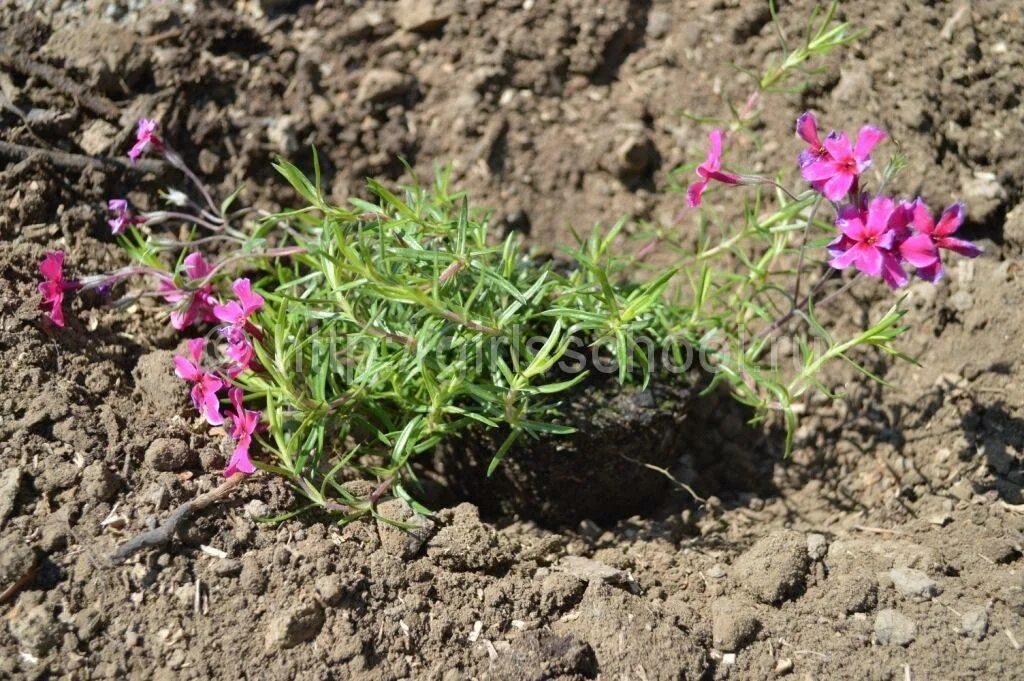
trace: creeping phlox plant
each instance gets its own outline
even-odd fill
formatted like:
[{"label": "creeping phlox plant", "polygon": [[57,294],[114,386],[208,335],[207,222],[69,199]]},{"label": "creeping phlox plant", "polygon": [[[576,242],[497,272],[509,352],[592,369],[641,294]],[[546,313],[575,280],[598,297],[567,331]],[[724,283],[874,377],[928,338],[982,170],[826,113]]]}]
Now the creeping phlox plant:
[{"label": "creeping phlox plant", "polygon": [[[130,277],[148,283],[125,299],[146,296],[166,304],[170,325],[190,335],[173,369],[189,386],[197,414],[211,426],[224,426],[236,445],[223,475],[240,476],[260,469],[286,476],[311,504],[350,518],[371,512],[386,491],[410,500],[414,458],[468,429],[499,428],[506,436],[489,463],[492,471],[520,439],[570,435],[559,414],[559,398],[595,371],[614,373],[619,381],[643,384],[699,357],[713,388],[722,384],[760,418],[780,413],[790,446],[798,410],[809,391],[822,388],[822,368],[833,360],[845,360],[870,375],[856,360],[857,349],[872,347],[902,358],[892,343],[904,329],[899,301],[865,329],[840,339],[819,319],[816,309],[864,277],[881,279],[895,290],[908,284],[910,273],[933,283],[943,276],[942,250],[974,258],[980,249],[955,235],[966,215],[961,203],[947,207],[936,221],[923,200],[888,197],[882,189],[905,162],[897,155],[871,178],[875,152],[887,133],[865,125],[853,141],[843,132],[819,135],[817,118],[809,111],[796,120],[796,134],[807,144],[795,163],[805,189],[790,192],[779,179],[725,170],[726,132],[711,130],[706,154],[685,197],[694,210],[714,195],[714,185],[750,188],[740,216],[714,237],[709,214],[692,211],[701,226],[696,244],[683,242],[677,226],[640,230],[647,242],[639,249],[621,248],[626,222],[580,237],[556,259],[526,252],[516,235],[495,239],[484,213],[474,210],[441,170],[431,187],[411,186],[396,194],[373,179],[367,185],[375,200],[336,205],[324,198],[315,153],[312,180],[284,159],[274,166],[306,203],[272,215],[232,209],[239,191],[220,203],[163,138],[155,121],[141,120],[130,158],[156,152],[186,176],[199,198],[174,189],[164,194],[168,209],[136,213],[124,198],[110,199],[110,230],[136,262],[117,271],[70,281],[63,273],[63,252],[50,253],[40,264],[42,305],[54,325],[64,326],[64,296],[92,288],[105,293]],[[796,62],[846,40],[844,30],[820,28]],[[788,368],[777,360],[774,338],[786,329],[795,360]],[[359,497],[344,482],[357,477],[379,481],[373,493]],[[166,224],[191,230],[184,241],[159,233]],[[652,272],[644,261],[653,254],[669,264]],[[817,217],[822,206],[832,207],[834,221]]]}]

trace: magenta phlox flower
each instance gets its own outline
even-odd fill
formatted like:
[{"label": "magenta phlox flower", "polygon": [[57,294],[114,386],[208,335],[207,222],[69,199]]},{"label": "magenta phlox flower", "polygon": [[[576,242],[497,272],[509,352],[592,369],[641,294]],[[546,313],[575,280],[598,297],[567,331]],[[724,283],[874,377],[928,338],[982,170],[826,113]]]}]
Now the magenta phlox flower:
[{"label": "magenta phlox flower", "polygon": [[831,257],[828,264],[837,269],[844,269],[852,265],[869,276],[882,278],[893,288],[898,288],[906,284],[908,279],[895,250],[896,242],[906,229],[907,213],[889,197],[876,197],[866,206],[845,205],[839,209],[836,225],[842,234],[827,246]]},{"label": "magenta phlox flower", "polygon": [[41,295],[40,309],[45,310],[53,323],[60,327],[64,327],[65,321],[63,306],[65,292],[78,290],[80,286],[79,282],[65,279],[63,271],[64,254],[61,250],[48,253],[40,263],[39,268],[43,281],[38,284],[38,290]]},{"label": "magenta phlox flower", "polygon": [[144,153],[151,147],[157,150],[162,150],[165,146],[162,141],[156,134],[157,123],[154,120],[144,118],[139,120],[136,135],[136,141],[128,152],[128,156],[132,163],[136,162],[140,156]]},{"label": "magenta phlox flower", "polygon": [[214,307],[213,312],[216,318],[227,325],[221,332],[228,345],[225,354],[236,364],[229,373],[234,376],[250,366],[255,353],[249,336],[256,330],[249,318],[252,314],[262,308],[265,300],[252,290],[250,280],[241,277],[233,283],[232,287],[237,299]]},{"label": "magenta phlox flower", "polygon": [[828,153],[819,136],[816,117],[812,112],[808,111],[799,116],[796,123],[796,131],[799,137],[807,143],[807,148],[801,152],[798,158],[798,164],[800,168],[806,167],[817,161],[827,157]]},{"label": "magenta phlox flower", "polygon": [[733,173],[723,172],[721,168],[721,161],[724,133],[716,129],[709,132],[708,147],[705,161],[697,167],[696,173],[700,179],[689,187],[687,192],[688,204],[691,208],[701,206],[702,197],[710,181],[714,180],[729,185],[736,185],[741,183],[741,178]]},{"label": "magenta phlox flower", "polygon": [[224,381],[216,375],[203,369],[201,365],[202,354],[205,350],[206,341],[202,338],[188,340],[186,354],[173,356],[176,376],[193,383],[191,395],[194,406],[210,425],[220,425],[224,423],[224,419],[220,412],[220,404],[218,393],[224,386]]},{"label": "magenta phlox flower", "polygon": [[262,412],[244,409],[242,389],[236,387],[229,390],[229,396],[233,409],[228,415],[231,425],[231,437],[235,440],[236,445],[228,464],[222,473],[226,478],[237,472],[251,474],[256,470],[250,458],[249,452],[252,436],[259,426]]},{"label": "magenta phlox flower", "polygon": [[801,167],[802,176],[830,200],[836,202],[843,200],[851,191],[856,191],[858,178],[871,166],[870,153],[886,136],[885,132],[871,126],[863,126],[860,131],[855,143],[851,143],[846,134],[833,132],[826,137],[822,145],[827,153]]},{"label": "magenta phlox flower", "polygon": [[128,202],[124,199],[110,199],[108,202],[108,210],[114,214],[114,218],[108,219],[108,224],[111,228],[111,233],[115,235],[123,233],[129,225],[142,224],[146,222],[144,218],[132,215],[129,209]]},{"label": "magenta phlox flower", "polygon": [[[220,303],[214,295],[212,284],[207,283],[195,289],[183,289],[178,287],[173,280],[168,278],[161,281],[161,296],[177,308],[169,314],[172,327],[180,331],[197,322],[214,322],[218,319],[213,313],[213,308]],[[196,281],[203,280],[213,271],[200,252],[196,252],[187,256],[183,262],[184,273],[189,280]]]},{"label": "magenta phlox flower", "polygon": [[938,281],[944,274],[939,249],[949,250],[969,258],[974,258],[982,253],[982,249],[970,242],[953,236],[962,225],[965,214],[963,203],[954,203],[945,209],[936,223],[931,212],[921,198],[917,198],[906,206],[910,216],[909,221],[915,232],[900,243],[899,250],[900,255],[917,269],[917,273],[922,279],[932,282]]}]

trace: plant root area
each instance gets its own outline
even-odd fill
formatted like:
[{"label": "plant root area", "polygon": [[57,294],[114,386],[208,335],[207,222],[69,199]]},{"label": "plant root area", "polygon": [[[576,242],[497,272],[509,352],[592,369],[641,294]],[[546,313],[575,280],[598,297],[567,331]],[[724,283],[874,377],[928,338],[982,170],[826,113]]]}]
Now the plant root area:
[{"label": "plant root area", "polygon": [[[438,509],[432,528],[408,536],[390,525],[302,516],[274,524],[256,521],[296,507],[284,483],[259,473],[183,524],[175,540],[111,565],[114,548],[221,483],[223,435],[196,422],[169,359],[181,341],[150,302],[113,310],[94,297],[75,299],[64,331],[47,324],[36,308],[37,265],[47,249],[64,248],[71,276],[125,264],[105,225],[105,199],[124,195],[138,204],[179,177],[158,167],[82,161],[83,157],[123,158],[139,116],[157,118],[169,140],[224,195],[246,179],[246,201],[269,210],[294,200],[269,166],[275,153],[308,165],[310,144],[319,148],[331,196],[365,195],[363,177],[408,182],[401,158],[424,180],[436,162],[452,162],[454,178],[499,224],[547,247],[570,238],[570,229],[626,215],[670,225],[685,199],[669,187],[674,167],[702,158],[708,128],[683,115],[714,116],[744,102],[753,85],[736,66],[757,71],[779,48],[767,3],[726,0],[626,1],[480,0],[160,2],[1,1],[0,16],[0,679],[766,679],[1024,679],[1024,387],[1024,116],[1024,12],[1017,1],[846,2],[842,16],[861,32],[857,42],[828,59],[802,92],[766,95],[763,127],[730,138],[730,158],[758,172],[793,167],[800,145],[791,128],[798,113],[811,108],[828,127],[853,131],[868,122],[884,127],[910,158],[894,189],[942,206],[960,197],[968,204],[967,236],[985,247],[983,257],[958,263],[939,286],[911,283],[906,349],[921,365],[871,360],[887,388],[840,368],[825,378],[841,397],[808,402],[791,459],[784,460],[771,431],[752,433],[729,412],[701,428],[716,438],[684,448],[672,474],[708,501],[673,492],[646,516],[546,529],[525,519],[486,515],[465,501]],[[841,305],[819,312],[855,325],[893,297],[864,281]],[[782,26],[794,43],[815,2],[779,2]],[[696,235],[697,216],[683,214],[679,239]],[[720,188],[705,200],[720,205],[739,198]]]}]

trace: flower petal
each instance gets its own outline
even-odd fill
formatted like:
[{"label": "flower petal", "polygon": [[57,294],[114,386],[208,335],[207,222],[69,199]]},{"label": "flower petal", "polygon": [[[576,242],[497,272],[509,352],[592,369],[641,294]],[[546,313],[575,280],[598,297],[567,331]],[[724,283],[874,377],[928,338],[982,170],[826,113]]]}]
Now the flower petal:
[{"label": "flower petal", "polygon": [[817,129],[817,121],[815,116],[812,112],[808,111],[800,115],[796,122],[796,131],[799,137],[808,144],[814,147],[820,147],[821,145]]},{"label": "flower petal", "polygon": [[917,197],[912,203],[910,207],[911,217],[910,223],[920,232],[927,234],[933,234],[935,227],[934,220],[930,210],[921,198]]},{"label": "flower petal", "polygon": [[210,265],[206,262],[201,252],[195,252],[187,255],[183,262],[185,274],[191,279],[201,279],[207,276],[211,269]]},{"label": "flower petal", "polygon": [[180,356],[173,356],[173,361],[175,368],[175,374],[181,379],[194,382],[199,380],[202,374],[196,366],[184,357]]},{"label": "flower petal", "polygon": [[930,236],[926,234],[919,233],[909,237],[900,244],[899,249],[900,255],[908,262],[916,268],[920,268],[929,266],[933,264],[938,260],[939,256],[938,250],[935,245]]},{"label": "flower petal", "polygon": [[246,319],[253,312],[259,310],[264,305],[264,299],[259,295],[253,292],[251,288],[251,282],[246,278],[239,278],[232,284],[232,288],[239,300]]},{"label": "flower petal", "polygon": [[959,229],[963,222],[964,218],[964,204],[958,202],[949,206],[944,210],[935,226],[933,233],[936,237],[948,237],[955,233]]},{"label": "flower petal", "polygon": [[238,442],[227,466],[223,472],[223,476],[228,477],[239,472],[246,474],[252,474],[256,470],[250,458],[248,450],[251,444],[251,438],[247,436],[243,436]]},{"label": "flower petal", "polygon": [[936,259],[934,263],[925,267],[918,268],[916,274],[922,279],[934,283],[941,279],[944,275],[944,270],[940,259]]},{"label": "flower petal", "polygon": [[873,246],[861,243],[854,246],[851,250],[856,252],[854,264],[862,272],[870,276],[876,277],[881,274],[883,263],[883,252],[879,249]]},{"label": "flower petal", "polygon": [[869,204],[866,223],[868,235],[879,237],[884,233],[889,230],[890,219],[895,211],[895,205],[891,198],[883,196],[876,196]]},{"label": "flower petal", "polygon": [[941,248],[952,251],[969,258],[973,258],[979,256],[983,251],[981,248],[969,241],[952,237],[946,237],[938,240],[937,245]]},{"label": "flower petal", "polygon": [[709,170],[717,170],[720,168],[724,134],[720,129],[713,129],[709,134],[707,151],[705,164]]},{"label": "flower petal", "polygon": [[840,172],[831,177],[824,185],[822,189],[822,194],[831,201],[837,202],[846,197],[853,183],[855,177],[852,173],[846,172]]},{"label": "flower petal", "polygon": [[702,196],[708,185],[708,180],[702,179],[690,185],[687,192],[687,203],[690,208],[695,208],[700,206],[702,202]]},{"label": "flower petal", "polygon": [[897,289],[904,286],[908,283],[909,279],[905,271],[900,264],[897,258],[891,253],[883,253],[882,260],[882,270],[881,274],[884,281],[893,289]]},{"label": "flower petal", "polygon": [[812,163],[801,169],[801,175],[805,181],[812,182],[824,181],[833,177],[837,171],[834,162],[827,158],[823,158]]},{"label": "flower petal", "polygon": [[823,145],[835,161],[840,161],[852,157],[853,153],[850,141],[845,133],[831,133],[825,139]]},{"label": "flower petal", "polygon": [[865,126],[859,131],[853,152],[854,157],[861,161],[867,160],[873,149],[887,136],[885,132],[872,126]]},{"label": "flower petal", "polygon": [[63,282],[63,273],[62,271],[64,259],[64,253],[61,251],[55,251],[47,254],[41,262],[39,266],[39,270],[43,277],[50,281],[59,282]]}]

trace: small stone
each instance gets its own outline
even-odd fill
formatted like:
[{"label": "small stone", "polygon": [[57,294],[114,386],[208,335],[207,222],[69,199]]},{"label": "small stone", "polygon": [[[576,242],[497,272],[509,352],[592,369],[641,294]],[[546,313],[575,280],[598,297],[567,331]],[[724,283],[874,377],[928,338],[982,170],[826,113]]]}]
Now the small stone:
[{"label": "small stone", "polygon": [[116,495],[120,488],[120,481],[117,475],[113,472],[101,461],[95,461],[84,468],[82,475],[81,491],[87,496],[97,501],[108,501]]},{"label": "small stone", "polygon": [[956,498],[962,501],[968,501],[973,498],[975,492],[972,483],[966,479],[962,479],[949,487],[949,492]]},{"label": "small stone", "polygon": [[1022,202],[1007,213],[1003,229],[1003,238],[1005,248],[1009,250],[1011,254],[1019,255],[1024,252],[1024,202]]},{"label": "small stone", "polygon": [[723,566],[719,563],[715,563],[707,570],[706,575],[709,579],[714,579],[716,580],[725,578],[727,576],[727,572]]},{"label": "small stone", "polygon": [[253,499],[244,505],[244,512],[251,520],[258,521],[270,515],[270,508],[262,499]]},{"label": "small stone", "polygon": [[912,642],[916,635],[916,625],[907,617],[892,609],[886,609],[879,612],[874,622],[874,637],[877,644],[884,645],[890,645],[905,646]]},{"label": "small stone", "polygon": [[434,32],[443,27],[450,17],[452,12],[444,0],[399,0],[394,8],[393,17],[398,26],[407,31],[426,33]]},{"label": "small stone", "polygon": [[995,173],[976,170],[970,175],[962,176],[960,181],[961,187],[960,195],[968,207],[967,216],[973,223],[986,223],[992,218],[1008,199],[1007,191]]},{"label": "small stone", "polygon": [[15,466],[0,472],[0,523],[5,523],[8,518],[14,513],[17,505],[18,495],[20,494],[23,475],[22,469]]},{"label": "small stone", "polygon": [[228,558],[226,559],[216,560],[213,564],[212,571],[216,576],[223,577],[234,577],[240,574],[242,568],[242,564],[239,560]]},{"label": "small stone", "polygon": [[979,641],[983,639],[987,633],[988,625],[988,613],[985,607],[980,607],[964,612],[961,618],[960,635],[972,638]]},{"label": "small stone", "polygon": [[594,581],[606,583],[612,585],[625,585],[633,582],[628,573],[595,560],[580,556],[564,556],[551,568],[556,571],[562,571],[586,582]]},{"label": "small stone", "polygon": [[905,596],[918,600],[927,600],[942,593],[942,588],[924,572],[911,568],[901,567],[890,570],[889,575],[896,590]]},{"label": "small stone", "polygon": [[96,119],[87,125],[83,131],[79,143],[79,145],[86,154],[92,156],[105,155],[114,139],[118,130],[112,125],[104,120]]},{"label": "small stone", "polygon": [[324,625],[325,617],[323,610],[317,603],[307,603],[294,608],[274,618],[269,625],[265,638],[265,647],[268,651],[291,648],[316,637]]},{"label": "small stone", "polygon": [[809,533],[807,536],[807,551],[808,555],[812,560],[817,561],[821,560],[827,555],[828,543],[824,535],[816,533]]},{"label": "small stone", "polygon": [[198,466],[199,460],[197,453],[189,448],[186,442],[175,438],[157,438],[149,446],[145,454],[145,461],[153,470],[168,472],[180,472]]},{"label": "small stone", "polygon": [[375,103],[400,97],[412,87],[413,80],[408,76],[392,69],[370,69],[364,74],[357,91],[357,101],[361,103]]},{"label": "small stone", "polygon": [[665,10],[655,9],[649,13],[646,28],[646,35],[653,39],[660,39],[666,35],[671,27],[672,19],[671,14]]},{"label": "small stone", "polygon": [[11,634],[18,642],[22,648],[38,656],[44,655],[57,644],[62,630],[49,608],[43,605],[37,605],[26,612],[8,621],[8,628]]},{"label": "small stone", "polygon": [[776,663],[774,670],[776,675],[781,676],[791,673],[794,667],[792,659],[788,658],[780,658]]},{"label": "small stone", "polygon": [[732,652],[739,651],[753,641],[761,626],[754,610],[750,605],[729,597],[720,597],[713,602],[711,608],[713,643],[714,647],[724,652]]}]

